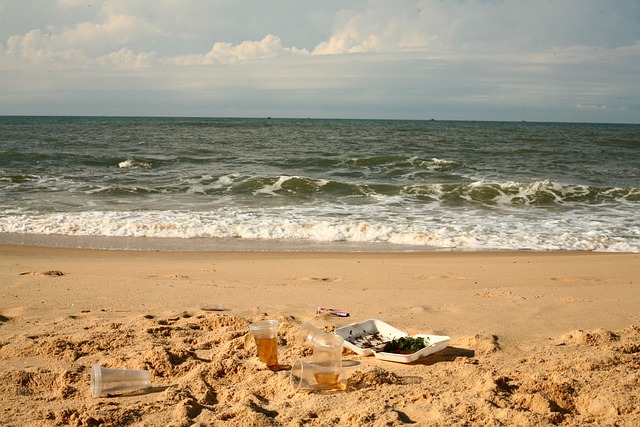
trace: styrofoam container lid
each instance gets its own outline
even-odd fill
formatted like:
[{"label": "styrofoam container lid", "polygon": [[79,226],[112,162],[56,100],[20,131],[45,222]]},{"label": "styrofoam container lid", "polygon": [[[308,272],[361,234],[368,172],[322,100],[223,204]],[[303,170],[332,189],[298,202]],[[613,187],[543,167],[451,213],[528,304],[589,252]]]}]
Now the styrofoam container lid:
[{"label": "styrofoam container lid", "polygon": [[375,354],[371,348],[380,344],[402,337],[406,337],[408,334],[378,319],[370,319],[365,321],[351,324],[335,330],[335,334],[344,338],[344,345],[359,355],[368,356]]},{"label": "styrofoam container lid", "polygon": [[378,319],[369,319],[364,321],[350,324],[335,330],[335,334],[344,338],[344,346],[360,355],[366,356],[375,355],[376,358],[383,360],[404,363],[410,363],[421,358],[442,350],[447,347],[450,341],[450,337],[446,336],[423,334],[412,335],[411,337],[420,337],[428,339],[429,345],[419,351],[409,354],[400,354],[377,351],[373,350],[382,344],[401,337],[408,337],[407,333],[392,326]]}]

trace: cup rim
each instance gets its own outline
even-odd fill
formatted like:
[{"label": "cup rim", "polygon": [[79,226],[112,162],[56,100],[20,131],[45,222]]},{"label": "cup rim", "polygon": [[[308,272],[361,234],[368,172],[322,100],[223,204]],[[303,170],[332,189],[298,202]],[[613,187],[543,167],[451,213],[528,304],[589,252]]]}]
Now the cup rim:
[{"label": "cup rim", "polygon": [[342,347],[344,343],[344,338],[338,335],[323,332],[313,336],[311,339],[311,343],[316,346],[323,348],[330,349],[335,348]]},{"label": "cup rim", "polygon": [[[302,385],[304,368],[305,362],[301,359],[296,359],[291,366],[289,382],[292,387],[294,391],[298,391]],[[296,365],[301,366],[297,370],[301,371],[295,380],[294,378],[294,371],[296,371]]]},{"label": "cup rim", "polygon": [[278,326],[279,322],[278,320],[272,319],[264,319],[266,320],[262,320],[249,324],[249,329],[253,330],[257,330],[268,329]]},{"label": "cup rim", "polygon": [[280,322],[274,319],[267,319],[263,320],[259,320],[255,322],[249,324],[249,328],[253,331],[257,331],[261,329],[269,329],[275,327],[276,325],[277,327]]},{"label": "cup rim", "polygon": [[93,364],[91,368],[91,372],[90,385],[93,397],[100,397],[102,390],[102,366],[98,364]]}]

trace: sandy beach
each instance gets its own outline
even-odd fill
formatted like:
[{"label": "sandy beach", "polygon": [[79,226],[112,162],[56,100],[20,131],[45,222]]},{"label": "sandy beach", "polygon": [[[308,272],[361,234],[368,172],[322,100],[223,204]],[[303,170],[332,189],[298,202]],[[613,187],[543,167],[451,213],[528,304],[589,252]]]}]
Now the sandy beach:
[{"label": "sandy beach", "polygon": [[[268,426],[525,425],[640,425],[640,254],[576,252],[449,252],[389,253],[168,252],[79,250],[0,245],[0,426],[206,426],[211,425]],[[248,323],[267,318],[279,319],[279,361],[285,365],[312,354],[297,341],[301,324],[308,321],[328,332],[348,324],[376,317],[410,334],[423,333],[451,336],[449,348],[410,364],[388,362],[343,351],[343,363],[350,380],[346,391],[331,393],[292,392],[288,371],[272,372],[258,360]],[[89,389],[91,365],[149,370],[154,387],[144,392],[118,396],[93,398]],[[349,318],[316,314],[317,306],[348,310]]]}]

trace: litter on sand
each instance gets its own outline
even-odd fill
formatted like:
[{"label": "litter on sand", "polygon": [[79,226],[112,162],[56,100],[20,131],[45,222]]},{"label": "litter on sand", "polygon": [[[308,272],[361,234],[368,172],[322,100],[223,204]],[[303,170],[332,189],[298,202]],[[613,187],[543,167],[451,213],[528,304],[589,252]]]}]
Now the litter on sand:
[{"label": "litter on sand", "polygon": [[330,313],[337,316],[344,317],[349,317],[349,312],[344,310],[331,308],[319,307],[318,307],[316,311],[316,315],[327,313]]}]

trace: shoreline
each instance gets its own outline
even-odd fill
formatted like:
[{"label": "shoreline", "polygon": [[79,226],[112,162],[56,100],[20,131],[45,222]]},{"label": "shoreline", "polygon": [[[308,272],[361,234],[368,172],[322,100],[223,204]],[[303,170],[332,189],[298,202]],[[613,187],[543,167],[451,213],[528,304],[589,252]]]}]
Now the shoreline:
[{"label": "shoreline", "polygon": [[620,251],[606,251],[566,249],[498,248],[416,245],[400,244],[384,242],[374,242],[314,241],[302,239],[263,239],[241,238],[179,238],[157,237],[87,236],[47,234],[0,233],[0,246],[12,246],[85,250],[177,252],[228,252],[321,253],[420,253],[443,252],[460,253],[464,252],[477,253],[521,252],[530,253],[596,253],[626,254],[640,254],[640,252]]},{"label": "shoreline", "polygon": [[[451,425],[496,420],[506,425],[583,425],[589,423],[615,423],[622,426],[636,425],[640,418],[638,376],[640,337],[640,270],[640,253],[484,251],[362,252],[182,252],[79,249],[0,245],[0,395],[0,424],[9,426],[61,424],[96,425],[101,423],[164,426],[169,418],[184,425],[301,425],[333,421],[341,425]],[[297,342],[301,324],[308,321],[327,331],[373,317],[406,332],[451,336],[450,347],[411,364],[393,363],[342,352],[350,384],[345,392],[333,394],[292,393],[287,372],[270,372],[255,356],[255,346],[248,332],[247,323],[265,318],[279,319],[279,360],[290,366],[296,358],[308,359],[311,353]],[[154,391],[125,397],[92,398],[89,389],[89,369],[92,364],[151,371]],[[348,310],[349,318],[315,314],[317,306]],[[214,304],[220,304],[223,311],[210,311]]]},{"label": "shoreline", "polygon": [[169,252],[382,252],[399,253],[417,251],[433,251],[470,250],[444,247],[435,247],[415,245],[407,245],[387,243],[358,242],[327,242],[298,239],[261,239],[239,238],[185,238],[149,237],[84,236],[6,233],[0,233],[0,245],[26,246],[46,248],[58,248],[100,250],[158,251]]}]

